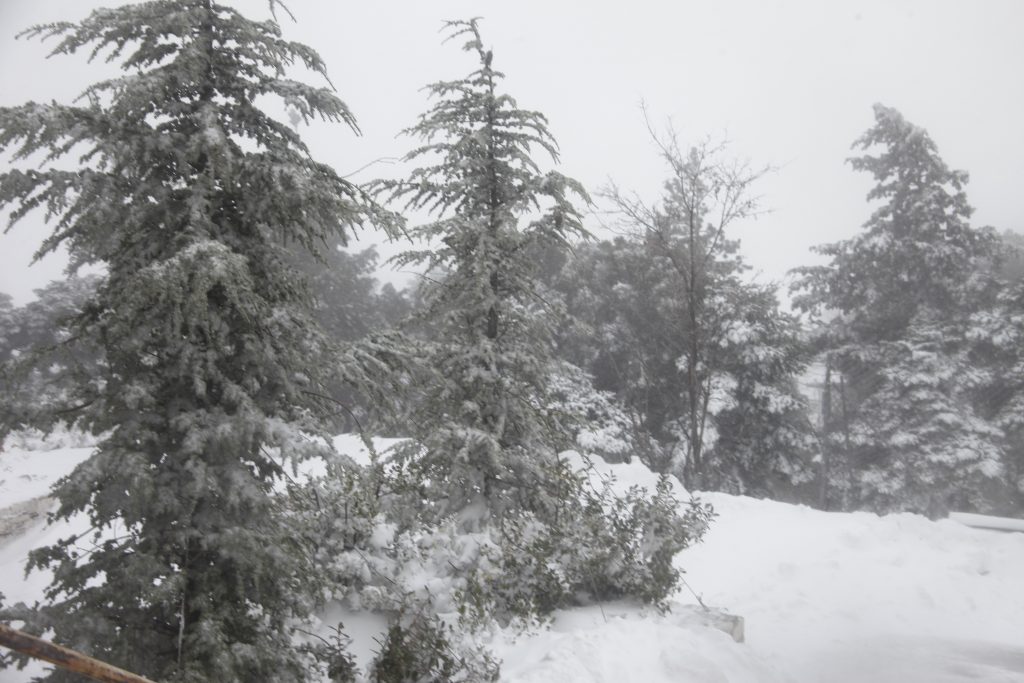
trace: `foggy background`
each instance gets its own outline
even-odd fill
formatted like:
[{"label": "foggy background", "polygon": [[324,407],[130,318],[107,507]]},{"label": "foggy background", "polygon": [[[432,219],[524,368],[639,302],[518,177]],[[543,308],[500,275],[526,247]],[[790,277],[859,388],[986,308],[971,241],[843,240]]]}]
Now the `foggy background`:
[{"label": "foggy background", "polygon": [[[342,125],[317,125],[301,130],[315,157],[347,175],[380,158],[397,157],[412,147],[412,142],[395,136],[429,105],[422,87],[430,81],[458,78],[476,67],[473,57],[442,41],[442,20],[481,16],[484,40],[494,51],[494,66],[507,74],[504,88],[521,106],[545,113],[563,152],[560,169],[596,193],[609,179],[653,202],[667,173],[646,130],[639,103],[645,102],[653,124],[661,130],[671,117],[684,147],[707,138],[730,141],[730,156],[778,168],[754,186],[769,213],[738,227],[731,235],[742,239],[742,252],[762,280],[781,280],[791,267],[820,262],[808,247],[852,236],[871,213],[865,198],[872,181],[845,165],[852,141],[873,124],[871,105],[877,101],[899,109],[907,119],[927,129],[950,167],[969,171],[968,197],[975,210],[973,225],[1019,230],[1024,229],[1024,209],[1017,198],[1024,173],[1024,40],[1024,3],[1014,0],[976,2],[941,0],[863,1],[835,3],[812,1],[632,2],[467,1],[353,3],[288,0],[297,22],[278,12],[285,38],[309,44],[323,55],[337,91],[355,113],[363,133],[358,138]],[[53,43],[13,38],[18,31],[36,23],[84,18],[92,8],[124,3],[87,0],[0,0],[0,105],[55,100],[68,103],[87,85],[117,72],[101,60],[87,65],[83,54],[44,59]],[[33,253],[47,232],[40,212],[0,237],[0,287],[20,305],[31,298],[31,290],[61,276],[64,260],[59,254],[29,268]],[[401,172],[401,167],[381,161],[351,176],[356,182]],[[251,17],[270,17],[265,0],[237,0],[233,4]],[[407,275],[382,272],[381,278],[402,284]],[[601,234],[601,217],[591,214],[587,226]],[[400,248],[383,246],[380,253],[390,255]],[[10,155],[0,157],[4,169],[11,165]],[[364,244],[380,238],[364,233]]]}]

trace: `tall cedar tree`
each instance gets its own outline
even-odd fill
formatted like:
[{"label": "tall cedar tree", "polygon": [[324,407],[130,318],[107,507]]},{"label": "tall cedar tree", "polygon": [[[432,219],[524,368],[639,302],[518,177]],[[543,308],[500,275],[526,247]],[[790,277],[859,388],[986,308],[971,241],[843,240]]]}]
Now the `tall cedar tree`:
[{"label": "tall cedar tree", "polygon": [[[0,205],[14,205],[13,221],[42,206],[57,224],[40,253],[67,246],[74,265],[103,264],[108,274],[72,325],[72,339],[98,344],[107,362],[102,375],[78,385],[53,412],[101,436],[96,453],[57,485],[58,520],[86,514],[89,531],[32,553],[29,567],[54,571],[45,606],[30,619],[33,629],[53,628],[55,640],[150,677],[168,681],[299,681],[308,679],[308,664],[293,645],[291,623],[310,609],[301,590],[305,571],[276,507],[274,488],[287,461],[309,453],[307,434],[319,433],[317,369],[328,346],[302,308],[308,296],[286,253],[286,245],[312,250],[346,232],[368,209],[359,191],[314,159],[295,132],[256,106],[263,96],[277,97],[305,117],[341,122],[356,130],[353,116],[331,90],[287,79],[284,71],[295,64],[327,77],[320,57],[309,47],[284,40],[276,22],[251,20],[212,0],[156,0],[94,12],[82,22],[36,26],[23,35],[61,39],[52,54],[85,53],[120,61],[125,74],[87,88],[83,106],[32,103],[0,110],[0,147],[25,160],[41,153],[48,163],[79,153],[80,169],[12,170],[0,176]],[[72,680],[55,672],[47,680]]]},{"label": "tall cedar tree", "polygon": [[537,511],[557,504],[559,492],[552,489],[550,472],[559,446],[566,445],[566,435],[553,416],[546,411],[549,375],[553,367],[549,325],[531,254],[566,248],[569,237],[584,234],[579,213],[570,200],[572,195],[589,200],[581,185],[555,171],[542,172],[530,153],[537,147],[557,161],[558,150],[541,113],[519,109],[514,99],[497,91],[503,75],[492,67],[492,53],[484,49],[476,20],[447,22],[451,39],[468,38],[462,49],[478,57],[480,67],[463,79],[427,86],[437,101],[406,133],[424,139],[424,144],[406,155],[406,161],[426,163],[412,171],[409,181],[383,181],[380,188],[394,199],[405,199],[407,209],[428,210],[438,218],[412,230],[412,237],[434,241],[434,248],[403,254],[399,262],[425,265],[430,282],[425,286],[422,315],[430,320],[437,338],[425,353],[436,374],[414,415],[416,440],[425,451],[414,460],[420,481],[430,482],[424,497],[435,502],[438,517],[470,509],[483,512],[470,526],[510,508]]},{"label": "tall cedar tree", "polygon": [[853,144],[866,153],[849,161],[855,170],[870,172],[877,184],[867,198],[880,203],[860,234],[849,240],[819,247],[816,251],[832,259],[828,265],[798,269],[796,306],[808,311],[832,310],[837,314],[826,327],[824,341],[830,363],[830,413],[824,443],[832,469],[826,477],[833,489],[832,502],[847,507],[869,507],[880,511],[902,509],[937,515],[951,508],[983,508],[1002,474],[1000,430],[977,411],[971,393],[980,380],[968,346],[967,316],[984,286],[984,265],[991,259],[994,243],[992,234],[972,228],[965,190],[967,173],[948,169],[927,132],[905,120],[897,110],[875,104],[875,125]]},{"label": "tall cedar tree", "polygon": [[[519,109],[511,97],[496,92],[501,75],[492,68],[492,54],[483,47],[476,20],[447,23],[453,38],[467,37],[464,49],[479,58],[479,68],[464,79],[428,86],[438,101],[408,132],[426,140],[405,159],[422,164],[407,181],[382,182],[381,190],[406,200],[408,208],[432,211],[436,219],[413,230],[413,236],[433,241],[432,248],[402,256],[403,262],[427,265],[422,314],[431,321],[432,341],[419,349],[424,366],[431,368],[412,411],[413,438],[395,458],[402,492],[410,495],[402,509],[407,526],[431,529],[432,544],[443,548],[445,536],[457,551],[447,563],[461,586],[457,609],[469,625],[536,618],[580,601],[631,598],[662,606],[681,578],[673,556],[704,534],[711,511],[694,500],[682,511],[666,477],[652,493],[634,489],[618,497],[609,484],[577,471],[557,454],[573,444],[576,412],[565,408],[564,367],[554,356],[552,337],[553,302],[543,292],[538,255],[567,249],[568,238],[585,234],[571,197],[588,198],[579,184],[556,172],[542,172],[530,153],[537,146],[557,161],[557,149],[542,114]],[[465,531],[483,535],[467,542]]]}]

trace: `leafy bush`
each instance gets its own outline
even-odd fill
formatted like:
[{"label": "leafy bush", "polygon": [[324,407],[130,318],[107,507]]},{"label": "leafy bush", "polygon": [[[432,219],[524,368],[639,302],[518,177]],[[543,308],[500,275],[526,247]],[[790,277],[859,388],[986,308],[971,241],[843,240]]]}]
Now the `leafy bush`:
[{"label": "leafy bush", "polygon": [[[292,490],[296,542],[308,555],[324,599],[339,599],[352,609],[367,609],[396,616],[378,657],[373,680],[491,680],[484,678],[459,678],[466,670],[483,671],[496,664],[480,651],[459,643],[493,624],[524,626],[543,622],[557,609],[608,600],[629,599],[661,608],[678,586],[681,572],[672,561],[678,552],[701,539],[713,514],[710,507],[694,500],[681,507],[668,475],[660,477],[653,492],[637,486],[621,491],[614,477],[598,474],[586,458],[581,470],[572,458],[560,457],[554,476],[561,491],[557,508],[538,511],[521,510],[488,517],[469,531],[462,515],[425,523],[416,510],[430,505],[408,481],[405,461],[375,460],[370,467],[343,466]],[[456,664],[463,667],[454,679],[444,678]]]},{"label": "leafy bush", "polygon": [[678,586],[682,572],[672,564],[675,554],[701,539],[713,514],[710,507],[692,499],[687,510],[682,514],[667,475],[661,476],[652,497],[644,488],[633,486],[622,495],[616,494],[614,477],[599,478],[597,487],[592,485],[594,476],[576,479],[579,487],[557,516],[546,522],[527,512],[506,519],[493,532],[494,544],[483,549],[488,561],[479,563],[460,596],[462,616],[475,624],[490,617],[504,621],[529,621],[545,617],[556,609],[606,600],[633,599],[662,608]]}]

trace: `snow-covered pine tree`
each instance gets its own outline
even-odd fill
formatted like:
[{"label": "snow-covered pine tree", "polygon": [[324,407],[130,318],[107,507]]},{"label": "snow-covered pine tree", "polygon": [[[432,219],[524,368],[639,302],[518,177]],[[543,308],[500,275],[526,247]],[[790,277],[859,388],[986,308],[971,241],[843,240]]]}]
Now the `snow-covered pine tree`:
[{"label": "snow-covered pine tree", "polygon": [[795,305],[806,311],[830,310],[837,314],[825,329],[825,344],[831,365],[841,378],[832,388],[832,418],[825,428],[824,445],[836,466],[831,483],[844,505],[882,510],[907,509],[935,515],[954,508],[986,508],[988,495],[1001,477],[1000,431],[978,414],[970,395],[978,372],[969,359],[964,321],[983,286],[983,266],[991,259],[993,235],[969,226],[970,210],[964,189],[968,174],[947,168],[928,133],[891,108],[875,104],[875,125],[853,144],[866,153],[849,161],[854,169],[870,173],[877,183],[867,199],[882,202],[856,237],[816,249],[832,261],[827,265],[797,269]]},{"label": "snow-covered pine tree", "polygon": [[447,29],[480,64],[467,78],[427,86],[437,101],[407,132],[424,140],[405,160],[420,163],[407,180],[380,181],[379,190],[414,210],[428,210],[435,219],[409,231],[430,244],[423,250],[402,255],[400,262],[426,265],[421,316],[430,323],[431,340],[415,351],[427,372],[412,403],[413,436],[390,465],[397,470],[403,526],[423,529],[422,548],[451,548],[450,585],[459,586],[459,610],[469,623],[537,617],[584,599],[636,598],[660,605],[676,586],[680,575],[671,558],[701,536],[710,512],[696,502],[682,514],[666,478],[656,492],[615,495],[610,483],[591,481],[587,473],[577,472],[558,453],[572,446],[577,425],[558,413],[566,398],[551,376],[560,370],[551,341],[552,301],[545,297],[537,272],[537,254],[567,248],[570,237],[585,234],[572,198],[588,199],[580,184],[555,171],[543,172],[530,153],[537,148],[557,160],[557,148],[542,114],[520,109],[512,98],[497,91],[502,74],[492,67],[492,53],[484,48],[476,20],[448,22]]},{"label": "snow-covered pine tree", "polygon": [[[24,35],[60,39],[52,54],[85,53],[122,62],[123,75],[88,87],[81,106],[33,103],[0,109],[0,149],[10,149],[17,160],[81,158],[77,171],[51,162],[36,170],[13,170],[0,175],[0,204],[13,206],[14,221],[40,206],[57,222],[41,253],[67,246],[74,266],[90,263],[104,265],[106,277],[72,325],[72,337],[100,345],[106,362],[103,374],[77,385],[53,411],[102,437],[94,455],[58,484],[58,519],[86,515],[89,531],[32,553],[30,566],[54,572],[45,605],[28,614],[32,630],[53,629],[54,640],[155,679],[169,681],[301,681],[310,678],[310,664],[292,642],[292,627],[311,608],[302,588],[308,572],[278,511],[274,491],[287,463],[317,448],[306,435],[319,433],[318,375],[327,346],[303,308],[308,295],[285,249],[314,249],[344,233],[372,207],[356,188],[313,159],[297,134],[258,107],[261,97],[277,97],[306,118],[320,117],[356,128],[353,116],[332,90],[288,79],[285,71],[294,65],[324,75],[324,63],[311,48],[283,39],[276,21],[254,21],[213,0],[156,0],[94,12],[82,22],[36,26]],[[71,680],[55,672],[47,680]]]},{"label": "snow-covered pine tree", "polygon": [[805,400],[797,387],[797,380],[807,368],[811,355],[797,317],[781,310],[775,286],[744,282],[727,303],[731,314],[724,337],[722,354],[715,384],[719,394],[710,416],[715,438],[707,437],[707,483],[715,490],[785,499],[794,495],[796,487],[811,480],[813,459],[818,445]]},{"label": "snow-covered pine tree", "polygon": [[533,253],[566,249],[569,237],[585,234],[571,196],[588,199],[580,184],[555,171],[542,172],[530,153],[536,147],[558,160],[557,148],[541,113],[520,109],[511,97],[497,91],[503,75],[492,67],[492,53],[485,49],[475,20],[448,22],[451,39],[467,38],[463,48],[478,58],[479,68],[463,79],[427,86],[437,101],[407,133],[425,141],[405,157],[408,162],[427,162],[413,171],[408,180],[381,182],[381,189],[410,209],[431,211],[438,219],[410,230],[411,237],[433,242],[426,250],[400,255],[399,262],[425,265],[432,282],[423,286],[422,316],[430,320],[437,337],[426,361],[437,373],[414,418],[421,427],[416,439],[425,451],[415,459],[419,475],[432,489],[425,497],[435,503],[437,517],[474,510],[473,524],[485,523],[490,515],[500,518],[506,509],[545,510],[557,506],[560,493],[554,486],[555,452],[570,445],[555,416],[546,412],[549,374],[553,367],[549,317],[536,275]]},{"label": "snow-covered pine tree", "polygon": [[798,299],[805,307],[823,304],[844,314],[845,324],[857,333],[880,339],[898,338],[916,315],[927,312],[946,313],[957,308],[967,292],[965,284],[978,274],[979,264],[988,259],[994,247],[992,234],[971,228],[969,221],[972,211],[964,190],[968,177],[965,171],[950,170],[939,156],[936,146],[925,130],[905,120],[897,110],[878,104],[874,106],[875,125],[856,141],[853,147],[866,151],[882,147],[878,155],[866,154],[848,160],[854,170],[869,172],[877,184],[868,194],[868,200],[882,202],[855,238],[814,248],[832,261],[829,265],[797,269],[802,278],[796,288],[808,291]]},{"label": "snow-covered pine tree", "polygon": [[974,402],[981,416],[1002,430],[1008,500],[996,506],[1002,512],[1019,515],[1024,505],[1024,268],[1024,254],[1013,246],[1024,243],[1020,235],[1005,231],[1000,237],[1001,248],[994,263],[987,301],[974,308],[965,326],[964,336],[972,343],[968,360],[975,371],[972,375]]}]

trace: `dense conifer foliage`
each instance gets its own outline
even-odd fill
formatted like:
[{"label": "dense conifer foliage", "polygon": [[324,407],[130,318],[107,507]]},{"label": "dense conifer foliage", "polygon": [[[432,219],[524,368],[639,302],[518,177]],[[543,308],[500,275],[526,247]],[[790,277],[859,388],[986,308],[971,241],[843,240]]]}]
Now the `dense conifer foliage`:
[{"label": "dense conifer foliage", "polygon": [[452,38],[465,40],[463,48],[477,59],[477,69],[461,80],[434,83],[427,88],[437,101],[408,132],[424,141],[405,158],[420,164],[406,180],[381,182],[380,189],[410,208],[428,210],[436,219],[412,229],[413,236],[432,241],[425,250],[402,255],[401,262],[425,264],[428,284],[423,287],[421,315],[431,321],[433,339],[412,351],[429,371],[412,413],[413,437],[397,461],[411,487],[404,507],[418,509],[418,523],[486,535],[466,588],[463,603],[473,615],[506,619],[539,615],[585,598],[635,596],[659,604],[679,580],[670,557],[703,534],[708,512],[695,504],[685,517],[676,510],[670,487],[651,500],[638,493],[622,499],[578,470],[558,453],[573,444],[574,416],[562,412],[554,378],[565,372],[551,345],[555,300],[546,297],[535,254],[568,249],[568,239],[585,234],[573,199],[588,200],[579,184],[555,171],[542,171],[532,154],[536,148],[557,161],[557,148],[541,113],[520,109],[514,99],[498,90],[502,74],[494,69],[492,53],[484,48],[476,20],[449,23]]},{"label": "dense conifer foliage", "polygon": [[412,172],[408,180],[381,184],[396,199],[406,199],[407,208],[431,210],[439,219],[411,230],[412,237],[437,241],[437,248],[404,254],[400,262],[423,264],[435,283],[424,287],[421,315],[430,319],[438,339],[426,350],[436,381],[419,407],[425,453],[415,460],[423,478],[437,489],[430,494],[440,517],[480,503],[487,512],[551,509],[563,492],[552,489],[556,450],[566,446],[556,415],[546,413],[548,376],[552,363],[548,316],[534,271],[533,248],[564,250],[570,237],[584,233],[572,195],[588,200],[581,185],[555,171],[542,172],[530,153],[535,146],[557,160],[557,148],[542,114],[518,108],[515,100],[497,90],[503,75],[492,67],[492,53],[485,49],[475,21],[449,23],[453,39],[466,38],[464,48],[478,60],[478,69],[462,80],[432,84],[427,88],[437,101],[408,132],[425,142],[407,155],[408,162],[427,162]]},{"label": "dense conifer foliage", "polygon": [[832,311],[836,314],[823,329],[829,366],[841,381],[830,385],[825,437],[834,505],[882,510],[907,509],[935,515],[949,509],[990,509],[994,493],[1004,479],[1003,431],[984,416],[973,396],[982,371],[971,358],[969,313],[982,305],[992,284],[985,272],[996,242],[991,232],[972,228],[965,190],[967,173],[948,169],[927,132],[906,120],[893,108],[875,105],[875,124],[853,145],[866,153],[850,160],[853,169],[870,173],[877,183],[867,198],[880,202],[861,233],[849,240],[818,248],[831,259],[828,265],[799,269],[797,305],[808,311]]},{"label": "dense conifer foliage", "polygon": [[[351,113],[331,90],[288,79],[285,70],[295,65],[323,75],[326,67],[311,48],[285,40],[275,21],[254,21],[212,0],[156,0],[93,12],[85,21],[34,27],[25,35],[58,40],[53,55],[81,53],[122,63],[123,75],[87,87],[78,105],[32,103],[0,109],[0,146],[23,160],[41,153],[47,161],[39,170],[11,170],[0,176],[0,203],[12,206],[15,222],[37,207],[46,210],[55,228],[41,252],[67,246],[74,266],[92,263],[105,267],[106,275],[69,327],[71,343],[97,344],[105,360],[103,371],[75,384],[49,411],[102,437],[94,455],[58,486],[58,519],[87,514],[91,530],[32,553],[32,566],[55,572],[47,603],[29,616],[31,629],[53,629],[56,640],[153,678],[180,681],[306,681],[311,666],[291,643],[292,624],[311,609],[303,585],[309,569],[294,551],[272,492],[288,463],[318,450],[307,436],[320,433],[321,378],[329,345],[304,311],[308,294],[286,251],[291,248],[313,250],[342,236],[370,210],[358,189],[312,158],[297,134],[256,106],[261,97],[276,97],[306,118],[318,117],[356,127]],[[58,162],[69,156],[81,162],[73,171]],[[71,680],[57,672],[49,680]]]}]

